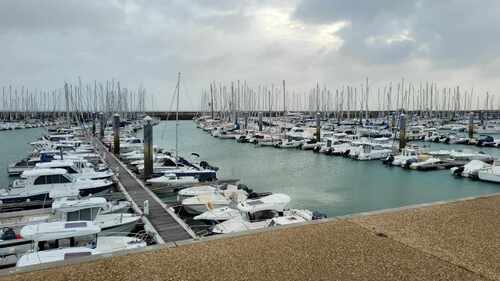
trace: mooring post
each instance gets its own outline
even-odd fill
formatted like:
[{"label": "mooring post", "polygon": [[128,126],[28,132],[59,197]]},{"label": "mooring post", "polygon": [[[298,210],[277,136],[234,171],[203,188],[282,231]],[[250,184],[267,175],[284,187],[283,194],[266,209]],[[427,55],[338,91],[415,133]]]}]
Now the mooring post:
[{"label": "mooring post", "polygon": [[102,140],[104,138],[104,134],[106,125],[106,122],[104,118],[104,113],[102,112],[99,113],[100,127],[100,139]]},{"label": "mooring post", "polygon": [[395,113],[392,113],[391,116],[391,130],[395,131],[394,130],[396,126],[396,118]]},{"label": "mooring post", "polygon": [[320,142],[321,134],[321,127],[320,129],[321,123],[321,114],[318,112],[316,115],[316,138],[317,142]]},{"label": "mooring post", "polygon": [[92,121],[92,135],[95,136],[96,134],[96,126],[95,113],[94,111],[91,115]]},{"label": "mooring post", "polygon": [[402,150],[406,145],[406,117],[404,113],[402,113],[400,114],[399,123],[399,149]]},{"label": "mooring post", "polygon": [[113,117],[113,132],[114,136],[113,147],[113,153],[117,155],[120,153],[120,118],[119,114],[114,114]]},{"label": "mooring post", "polygon": [[244,118],[244,129],[247,130],[248,128],[248,113],[245,113]]},{"label": "mooring post", "polygon": [[473,128],[474,124],[474,114],[475,113],[471,112],[469,114],[469,122],[468,133],[469,139],[472,139],[474,134]]},{"label": "mooring post", "polygon": [[152,118],[148,116],[147,115],[144,119],[145,123],[144,124],[144,172],[144,179],[149,179],[152,177],[153,171],[153,135],[152,122]]},{"label": "mooring post", "polygon": [[479,111],[480,122],[480,126],[484,129],[485,129],[485,125],[483,112],[481,111]]},{"label": "mooring post", "polygon": [[264,113],[260,112],[258,114],[258,123],[259,131],[262,132],[263,128],[263,114]]}]

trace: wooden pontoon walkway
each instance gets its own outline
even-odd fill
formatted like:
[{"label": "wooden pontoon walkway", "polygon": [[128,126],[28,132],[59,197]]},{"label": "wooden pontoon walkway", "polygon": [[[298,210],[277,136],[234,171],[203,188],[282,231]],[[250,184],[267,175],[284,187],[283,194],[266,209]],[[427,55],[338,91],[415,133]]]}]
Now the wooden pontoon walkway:
[{"label": "wooden pontoon walkway", "polygon": [[169,209],[168,205],[164,203],[151,191],[146,188],[140,180],[135,177],[112,153],[108,151],[101,141],[95,139],[96,146],[104,155],[104,159],[113,171],[118,172],[118,180],[136,205],[142,209],[145,201],[148,200],[149,204],[149,215],[146,216],[149,221],[163,241],[164,243],[173,242],[195,238],[195,235],[189,227],[173,212]]}]

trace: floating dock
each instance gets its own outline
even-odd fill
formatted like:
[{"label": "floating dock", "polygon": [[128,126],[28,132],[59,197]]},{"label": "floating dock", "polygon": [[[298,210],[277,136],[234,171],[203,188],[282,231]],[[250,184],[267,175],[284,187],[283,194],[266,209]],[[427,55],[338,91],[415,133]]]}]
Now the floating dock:
[{"label": "floating dock", "polygon": [[140,209],[142,215],[144,208],[144,202],[148,200],[149,208],[149,214],[145,215],[146,224],[150,225],[161,239],[156,238],[160,244],[196,238],[196,236],[189,226],[170,209],[168,205],[164,203],[135,176],[117,157],[107,150],[100,140],[94,139],[95,146],[100,152],[104,160],[114,172],[118,174],[117,178],[120,186],[124,189],[124,193],[133,201],[132,203]]}]

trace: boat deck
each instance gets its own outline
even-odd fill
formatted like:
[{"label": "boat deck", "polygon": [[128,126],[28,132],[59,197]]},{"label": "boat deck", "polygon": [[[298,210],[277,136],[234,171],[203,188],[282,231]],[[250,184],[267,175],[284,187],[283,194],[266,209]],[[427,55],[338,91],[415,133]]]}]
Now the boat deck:
[{"label": "boat deck", "polygon": [[169,210],[169,206],[164,203],[152,192],[146,188],[140,180],[135,177],[129,169],[128,169],[110,152],[106,148],[100,141],[96,140],[95,142],[97,147],[101,153],[104,153],[104,158],[105,160],[112,170],[118,173],[118,180],[137,206],[142,209],[146,200],[149,202],[149,215],[146,216],[148,220],[165,243],[191,239],[196,237],[190,229],[173,211]]}]

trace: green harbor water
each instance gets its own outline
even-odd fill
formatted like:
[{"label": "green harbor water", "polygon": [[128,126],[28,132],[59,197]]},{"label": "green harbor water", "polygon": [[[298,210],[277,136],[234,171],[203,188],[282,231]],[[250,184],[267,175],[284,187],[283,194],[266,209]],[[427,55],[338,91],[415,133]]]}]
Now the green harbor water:
[{"label": "green harbor water", "polygon": [[[307,151],[292,149],[285,150],[238,143],[234,140],[214,138],[204,131],[197,129],[193,121],[184,121],[179,124],[178,147],[179,153],[185,156],[193,152],[199,153],[202,159],[220,168],[218,178],[236,178],[258,192],[268,191],[286,193],[292,197],[291,207],[323,211],[329,216],[336,216],[444,200],[448,200],[499,192],[500,185],[466,179],[453,178],[448,170],[423,172],[405,170],[398,167],[386,167],[379,161],[356,161],[342,157],[328,156]],[[175,122],[163,122],[154,128],[154,143],[160,147],[171,149],[175,149]],[[480,150],[473,146],[432,144],[431,149],[461,149]],[[480,148],[485,152],[500,156],[500,148]]]},{"label": "green harbor water", "polygon": [[[204,131],[197,129],[192,121],[182,121],[179,125],[178,147],[180,155],[189,158],[190,153],[195,152],[201,155],[201,160],[206,160],[211,164],[220,168],[218,178],[236,178],[258,192],[268,191],[286,193],[292,197],[291,207],[323,211],[329,216],[336,216],[404,206],[414,204],[448,200],[499,192],[500,185],[451,177],[449,170],[423,172],[404,170],[398,167],[386,167],[379,161],[365,162],[293,149],[285,150],[238,143],[233,140],[224,140],[212,137]],[[29,143],[39,137],[45,131],[41,129],[26,129],[22,130],[0,132],[0,155],[1,185],[6,186],[9,182],[6,170],[8,163],[18,160],[26,156],[30,150]],[[154,130],[154,145],[172,150],[175,148],[175,122],[161,122]],[[472,146],[432,144],[431,149],[461,149],[480,150]],[[486,152],[500,157],[500,148],[480,148]]]},{"label": "green harbor water", "polygon": [[29,143],[32,142],[41,136],[45,132],[45,129],[39,128],[35,128],[31,129],[24,129],[16,130],[0,131],[0,187],[2,188],[7,186],[13,178],[8,178],[7,168],[10,163],[26,158],[31,151],[31,147]]}]

